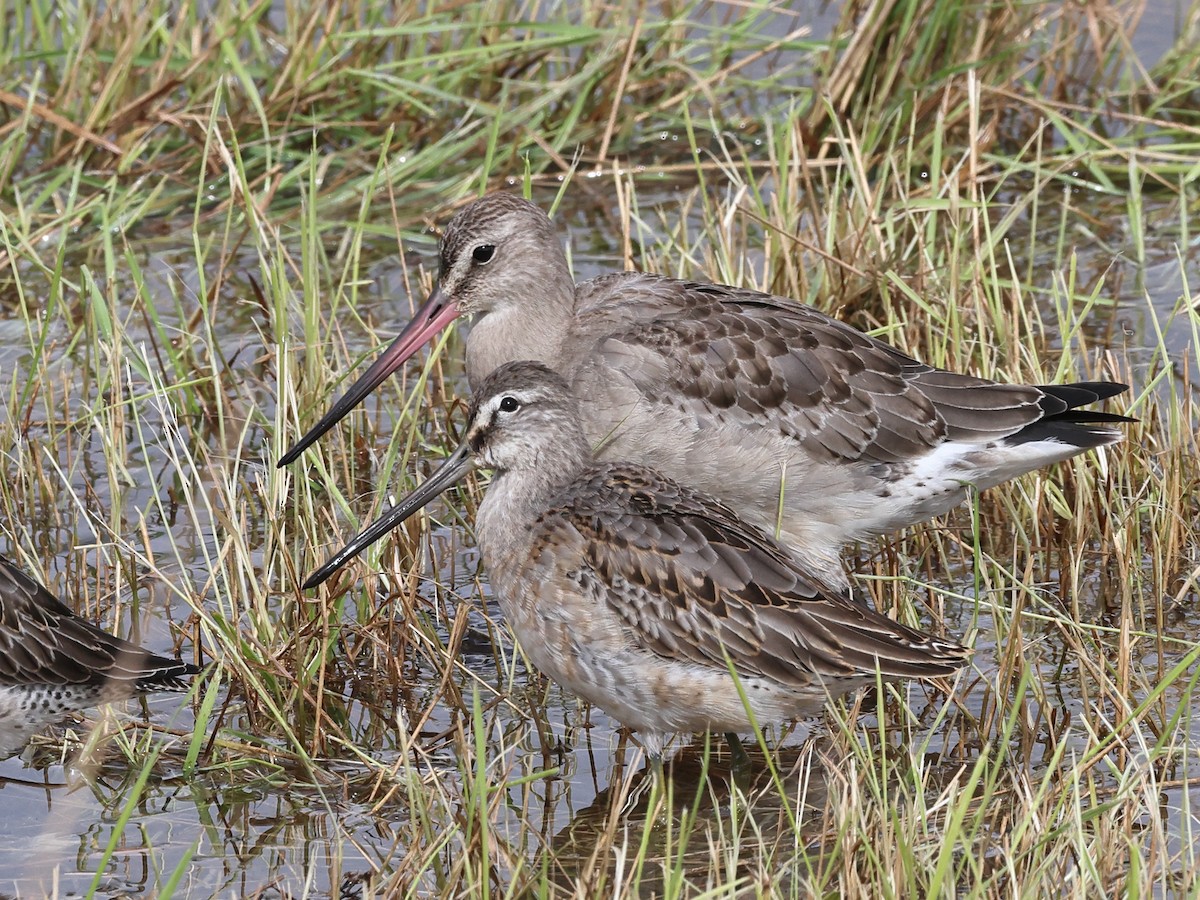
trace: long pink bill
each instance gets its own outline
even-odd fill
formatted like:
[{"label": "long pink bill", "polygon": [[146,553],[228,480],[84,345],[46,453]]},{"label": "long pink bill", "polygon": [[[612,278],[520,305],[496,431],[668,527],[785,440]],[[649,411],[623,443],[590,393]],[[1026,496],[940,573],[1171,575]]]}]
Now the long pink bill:
[{"label": "long pink bill", "polygon": [[281,457],[277,465],[282,467],[293,462],[310,446],[335,425],[437,333],[460,314],[455,304],[446,300],[439,287],[435,287],[429,298],[395,340],[315,425]]}]

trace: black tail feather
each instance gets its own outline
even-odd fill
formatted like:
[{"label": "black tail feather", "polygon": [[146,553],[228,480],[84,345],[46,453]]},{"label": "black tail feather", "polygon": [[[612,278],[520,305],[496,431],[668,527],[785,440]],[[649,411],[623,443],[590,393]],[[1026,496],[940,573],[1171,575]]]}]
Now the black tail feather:
[{"label": "black tail feather", "polygon": [[1040,403],[1044,416],[1007,438],[1006,443],[1015,444],[1051,440],[1085,449],[1114,444],[1124,437],[1119,429],[1104,426],[1138,421],[1127,416],[1077,408],[1116,396],[1128,390],[1128,385],[1112,382],[1081,382],[1071,384],[1037,386],[1044,393]]},{"label": "black tail feather", "polygon": [[[1078,382],[1078,383],[1059,385],[1039,385],[1038,389],[1044,394],[1040,404],[1047,417],[1058,416],[1082,406],[1089,405],[1118,395],[1128,390],[1128,385],[1112,382]],[[1121,416],[1110,421],[1128,421]]]}]

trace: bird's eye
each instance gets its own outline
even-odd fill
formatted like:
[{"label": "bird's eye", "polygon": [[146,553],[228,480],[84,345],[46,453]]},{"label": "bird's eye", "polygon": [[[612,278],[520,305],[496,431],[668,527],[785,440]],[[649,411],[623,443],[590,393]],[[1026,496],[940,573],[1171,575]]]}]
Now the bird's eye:
[{"label": "bird's eye", "polygon": [[502,412],[511,413],[517,411],[520,407],[520,403],[515,397],[509,396],[504,396],[499,403],[499,408]]},{"label": "bird's eye", "polygon": [[472,253],[473,260],[479,264],[487,264],[493,257],[495,249],[494,245],[485,244],[475,247]]}]

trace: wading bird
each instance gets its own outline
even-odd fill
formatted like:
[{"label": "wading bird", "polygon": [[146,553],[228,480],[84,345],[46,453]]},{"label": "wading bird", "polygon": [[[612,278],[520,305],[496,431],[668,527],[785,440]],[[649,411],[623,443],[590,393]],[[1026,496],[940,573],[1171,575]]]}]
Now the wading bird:
[{"label": "wading bird", "polygon": [[936,369],[792,299],[727,286],[624,271],[576,284],[553,226],[541,208],[509,194],[495,193],[469,204],[452,219],[441,240],[439,284],[420,311],[387,350],[279,462],[289,464],[453,319],[462,314],[474,320],[466,345],[466,369],[472,388],[502,363],[532,358],[564,375],[581,404],[583,432],[602,458],[645,463],[680,483],[714,495],[764,530],[779,534],[808,568],[834,586],[848,586],[839,551],[846,542],[892,531],[946,512],[964,500],[969,486],[983,489],[1122,438],[1112,425],[1127,418],[1077,408],[1124,392],[1126,385],[1096,382],[1049,386],[1010,385]]},{"label": "wading bird", "polygon": [[776,722],[815,713],[827,699],[882,678],[928,677],[949,674],[964,664],[966,651],[960,645],[911,629],[853,601],[848,592],[830,587],[778,542],[713,497],[640,464],[595,461],[576,398],[563,378],[539,363],[519,362],[504,365],[482,380],[471,407],[465,440],[433,476],[317,570],[303,586],[316,587],[347,561],[477,467],[495,470],[476,517],[476,534],[491,584],[506,618],[528,658],[546,675],[634,730],[649,754],[657,759],[672,732],[746,732],[754,722]]},{"label": "wading bird", "polygon": [[20,752],[35,732],[73,712],[152,691],[184,691],[189,686],[181,679],[200,673],[198,666],[155,655],[134,644],[107,633],[72,612],[42,585],[0,556],[0,760]]}]

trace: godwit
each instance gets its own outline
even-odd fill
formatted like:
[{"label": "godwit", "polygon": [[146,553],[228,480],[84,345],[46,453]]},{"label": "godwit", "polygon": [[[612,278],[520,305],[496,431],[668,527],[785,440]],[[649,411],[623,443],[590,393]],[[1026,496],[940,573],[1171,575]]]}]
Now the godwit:
[{"label": "godwit", "polygon": [[768,723],[811,714],[828,698],[883,678],[948,675],[964,663],[964,648],[912,629],[854,602],[847,593],[830,588],[770,536],[709,495],[635,463],[596,462],[577,401],[565,380],[539,362],[507,363],[482,381],[472,404],[464,442],[424,484],[350,542],[304,583],[314,588],[352,557],[478,466],[496,471],[476,517],[476,534],[491,583],[506,618],[529,659],[548,676],[634,730],[649,754],[658,757],[672,732],[749,730],[748,704],[757,722]]},{"label": "godwit", "polygon": [[199,673],[198,666],[152,654],[141,647],[107,633],[71,612],[42,585],[0,556],[0,760],[19,752],[37,730],[63,718],[67,713],[151,691],[184,691],[188,685],[180,679]]},{"label": "godwit", "polygon": [[1074,454],[1121,440],[1121,432],[1105,425],[1125,418],[1076,408],[1121,393],[1127,386],[1104,381],[1052,386],[1009,385],[932,368],[797,301],[742,289],[630,272],[608,275],[575,285],[551,222],[537,205],[499,192],[468,205],[451,220],[441,241],[439,283],[426,304],[387,350],[279,462],[290,463],[455,317],[466,314],[475,322],[467,340],[466,369],[472,387],[502,363],[526,358],[543,362],[566,377],[582,406],[584,432],[603,458],[647,463],[680,483],[711,493],[767,531],[778,531],[807,565],[834,585],[847,586],[838,552],[846,542],[902,528],[948,511],[965,499],[969,484],[982,490]]}]

